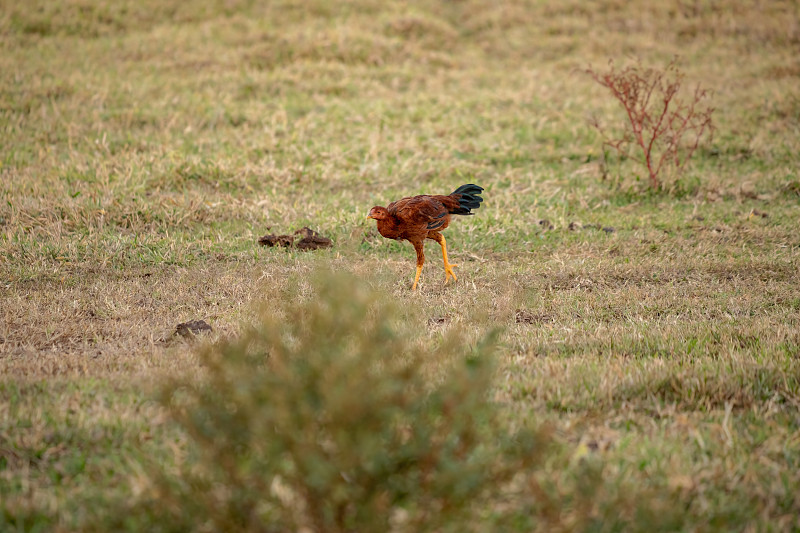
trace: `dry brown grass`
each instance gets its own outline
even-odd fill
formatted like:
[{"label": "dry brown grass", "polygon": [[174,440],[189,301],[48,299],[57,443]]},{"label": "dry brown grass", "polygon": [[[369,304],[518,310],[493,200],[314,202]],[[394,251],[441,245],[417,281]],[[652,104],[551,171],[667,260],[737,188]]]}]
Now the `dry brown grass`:
[{"label": "dry brown grass", "polygon": [[[512,424],[551,423],[567,467],[536,473],[552,481],[549,494],[568,499],[584,462],[598,466],[622,510],[644,486],[670,494],[685,517],[684,529],[798,529],[800,452],[798,433],[800,322],[797,154],[800,150],[797,2],[506,2],[388,3],[371,0],[288,2],[43,2],[6,2],[0,12],[0,420],[1,524],[71,530],[87,524],[85,511],[108,494],[123,500],[137,491],[136,454],[151,454],[169,467],[186,451],[182,435],[148,402],[163,377],[199,372],[194,343],[170,336],[178,322],[204,318],[216,331],[202,343],[236,335],[263,302],[313,298],[309,279],[320,265],[351,272],[402,307],[397,320],[418,330],[417,345],[434,345],[455,328],[474,342],[495,326],[502,329],[496,396]],[[582,71],[588,66],[635,58],[661,66],[676,54],[688,80],[715,90],[715,144],[701,147],[672,195],[644,195],[629,162],[601,169],[600,142],[587,119],[618,120],[616,105]],[[412,193],[446,193],[466,181],[486,186],[486,202],[475,217],[455,220],[446,237],[460,280],[446,287],[436,253],[431,255],[417,293],[409,293],[414,257],[410,247],[384,241],[363,219],[369,206]],[[312,253],[259,248],[255,240],[269,230],[286,233],[307,225],[334,239],[334,249]],[[591,528],[566,511],[563,518],[538,527]]]}]

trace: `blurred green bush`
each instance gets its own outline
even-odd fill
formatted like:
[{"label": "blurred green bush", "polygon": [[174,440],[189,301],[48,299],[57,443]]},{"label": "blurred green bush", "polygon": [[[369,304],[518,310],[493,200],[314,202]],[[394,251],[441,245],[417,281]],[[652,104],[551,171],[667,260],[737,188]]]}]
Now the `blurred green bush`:
[{"label": "blurred green bush", "polygon": [[190,436],[196,456],[187,460],[180,474],[160,475],[158,493],[150,503],[163,528],[235,531],[313,530],[317,531],[472,530],[480,513],[491,512],[505,487],[516,473],[526,471],[542,458],[543,433],[531,432],[508,433],[500,424],[496,406],[487,395],[492,377],[492,335],[476,346],[469,346],[456,331],[432,345],[419,341],[420,336],[398,329],[394,308],[351,278],[332,276],[315,286],[312,298],[302,299],[284,298],[241,337],[208,350],[202,355],[208,377],[202,381],[183,380],[170,387],[163,401]]}]

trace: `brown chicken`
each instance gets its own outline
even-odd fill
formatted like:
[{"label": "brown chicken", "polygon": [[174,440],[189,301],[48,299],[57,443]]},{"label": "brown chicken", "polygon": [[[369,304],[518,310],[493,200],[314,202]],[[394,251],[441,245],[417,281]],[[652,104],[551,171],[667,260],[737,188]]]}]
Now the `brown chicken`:
[{"label": "brown chicken", "polygon": [[472,215],[471,209],[478,209],[483,199],[480,195],[484,188],[473,184],[464,184],[449,195],[422,195],[403,198],[390,204],[386,207],[376,206],[370,210],[368,218],[377,219],[377,229],[383,237],[398,240],[408,240],[414,246],[417,256],[416,274],[412,290],[416,289],[425,259],[423,246],[425,238],[437,241],[442,249],[446,284],[451,276],[456,281],[456,276],[452,269],[458,265],[449,264],[445,239],[440,232],[449,226],[451,215]]}]

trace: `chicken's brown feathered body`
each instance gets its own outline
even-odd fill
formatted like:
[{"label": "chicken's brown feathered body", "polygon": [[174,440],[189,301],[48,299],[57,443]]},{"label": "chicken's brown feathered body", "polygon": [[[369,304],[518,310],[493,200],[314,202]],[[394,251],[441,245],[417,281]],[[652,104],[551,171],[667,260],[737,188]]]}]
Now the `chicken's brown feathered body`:
[{"label": "chicken's brown feathered body", "polygon": [[422,195],[403,198],[391,203],[386,207],[376,206],[371,209],[368,218],[376,218],[378,231],[386,238],[411,241],[417,254],[417,269],[412,291],[416,288],[425,259],[423,246],[425,238],[437,241],[442,248],[446,278],[446,283],[452,275],[453,281],[457,279],[452,269],[455,265],[450,264],[447,257],[446,242],[440,232],[449,226],[451,215],[472,215],[471,209],[478,209],[483,200],[480,194],[484,189],[474,184],[465,184],[449,195]]}]

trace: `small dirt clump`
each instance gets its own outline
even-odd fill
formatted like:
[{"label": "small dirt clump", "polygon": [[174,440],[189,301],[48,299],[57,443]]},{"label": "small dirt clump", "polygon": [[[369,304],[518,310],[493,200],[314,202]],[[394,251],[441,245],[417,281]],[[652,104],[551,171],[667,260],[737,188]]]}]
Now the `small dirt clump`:
[{"label": "small dirt clump", "polygon": [[295,247],[303,251],[314,250],[321,248],[332,247],[332,240],[321,235],[317,232],[307,227],[304,227],[299,230],[295,231],[293,235],[282,235],[268,234],[263,236],[258,239],[259,244],[270,247]]},{"label": "small dirt clump", "polygon": [[194,320],[182,323],[181,323],[176,326],[176,334],[177,334],[183,337],[190,338],[201,333],[204,333],[213,331],[211,326],[203,320]]}]

